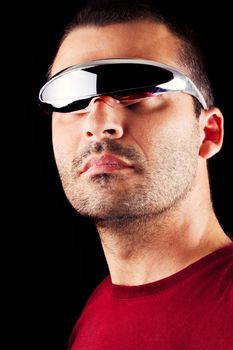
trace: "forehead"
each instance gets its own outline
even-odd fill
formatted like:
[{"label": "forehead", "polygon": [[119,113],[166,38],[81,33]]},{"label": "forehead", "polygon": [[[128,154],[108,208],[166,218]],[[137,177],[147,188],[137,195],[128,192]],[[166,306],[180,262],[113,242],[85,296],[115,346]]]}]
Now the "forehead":
[{"label": "forehead", "polygon": [[63,69],[72,65],[83,63],[90,60],[109,58],[117,58],[121,57],[140,58],[155,60],[179,68],[178,61],[178,54],[179,40],[165,25],[143,20],[135,22],[107,25],[102,27],[92,26],[79,27],[71,32],[62,43],[58,51],[52,66],[51,74],[53,75]]}]

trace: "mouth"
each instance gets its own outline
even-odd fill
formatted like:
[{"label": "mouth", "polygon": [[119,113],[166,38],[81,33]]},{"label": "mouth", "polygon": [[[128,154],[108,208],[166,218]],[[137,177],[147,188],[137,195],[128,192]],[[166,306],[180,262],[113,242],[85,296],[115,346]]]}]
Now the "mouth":
[{"label": "mouth", "polygon": [[86,162],[83,166],[80,172],[80,175],[87,173],[92,175],[96,174],[107,173],[113,173],[124,170],[128,170],[133,168],[133,166],[122,160],[113,155],[107,154],[106,154],[99,157],[93,157]]}]

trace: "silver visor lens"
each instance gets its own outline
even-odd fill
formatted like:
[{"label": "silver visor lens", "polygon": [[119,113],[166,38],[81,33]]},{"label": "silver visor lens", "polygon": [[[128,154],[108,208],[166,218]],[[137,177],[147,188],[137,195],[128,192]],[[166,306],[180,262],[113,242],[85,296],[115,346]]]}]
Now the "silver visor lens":
[{"label": "silver visor lens", "polygon": [[147,92],[152,95],[169,91],[183,91],[191,94],[196,97],[203,105],[203,100],[200,99],[201,94],[192,82],[182,73],[168,66],[152,61],[136,59],[108,59],[102,60],[92,61],[84,65],[76,65],[68,68],[60,72],[50,79],[41,89],[39,95],[39,102],[43,108],[52,111],[59,111],[65,113],[86,108],[92,98],[105,95],[129,95],[132,93]]},{"label": "silver visor lens", "polygon": [[71,71],[61,75],[50,81],[50,82],[42,92],[40,97],[42,101],[52,105],[56,108],[60,108],[65,106],[75,101],[76,100],[83,99],[88,97],[97,95],[97,74],[93,73],[79,69],[77,70]]}]

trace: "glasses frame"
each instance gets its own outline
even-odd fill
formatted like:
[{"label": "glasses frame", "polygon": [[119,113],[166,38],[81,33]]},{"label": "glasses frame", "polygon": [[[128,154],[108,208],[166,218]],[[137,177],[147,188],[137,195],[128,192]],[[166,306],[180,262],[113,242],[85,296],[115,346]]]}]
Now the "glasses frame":
[{"label": "glasses frame", "polygon": [[[82,64],[74,65],[64,69],[53,76],[43,85],[39,92],[39,104],[42,108],[46,109],[50,109],[52,111],[59,111],[63,108],[64,109],[67,107],[56,108],[58,107],[53,106],[54,101],[45,100],[43,97],[44,93],[48,87],[58,79],[63,76],[67,74],[81,70],[99,66],[103,65],[126,64],[138,64],[149,65],[164,69],[168,71],[173,74],[173,78],[167,82],[157,85],[153,85],[160,90],[154,93],[149,97],[148,96],[137,98],[133,100],[124,100],[122,104],[125,106],[136,103],[146,98],[150,98],[154,96],[170,92],[181,92],[186,93],[196,98],[204,109],[205,110],[209,109],[203,95],[194,83],[188,76],[178,69],[166,64],[151,60],[134,58],[109,58],[107,59],[101,59],[89,61]],[[73,103],[77,101],[89,99],[90,103],[93,98],[104,96],[112,96],[117,93],[121,93],[125,91],[126,96],[129,89],[125,90],[112,91],[108,93],[100,94],[93,94],[77,99],[76,100],[72,99]],[[140,87],[134,89],[136,91],[140,89]],[[88,107],[83,110],[87,111]],[[60,113],[69,113],[69,111],[65,112]]]}]

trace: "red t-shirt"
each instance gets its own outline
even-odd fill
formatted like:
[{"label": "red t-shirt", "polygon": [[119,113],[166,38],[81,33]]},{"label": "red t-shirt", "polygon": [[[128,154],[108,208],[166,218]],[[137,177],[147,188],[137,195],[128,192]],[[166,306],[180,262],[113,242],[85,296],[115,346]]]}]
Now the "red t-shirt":
[{"label": "red t-shirt", "polygon": [[74,328],[69,343],[69,350],[150,350],[154,349],[165,350],[233,350],[233,243],[228,246],[220,249],[208,255],[173,275],[155,282],[138,286],[123,286],[111,284],[110,276],[106,278],[96,289],[90,298],[80,318]]}]

